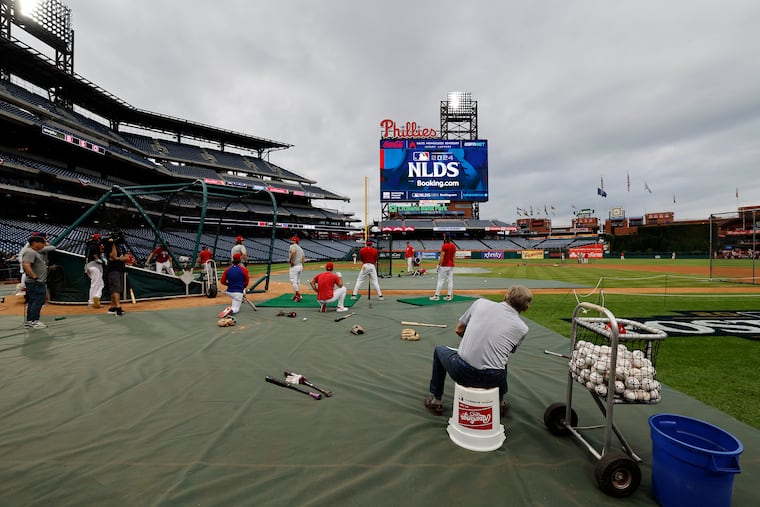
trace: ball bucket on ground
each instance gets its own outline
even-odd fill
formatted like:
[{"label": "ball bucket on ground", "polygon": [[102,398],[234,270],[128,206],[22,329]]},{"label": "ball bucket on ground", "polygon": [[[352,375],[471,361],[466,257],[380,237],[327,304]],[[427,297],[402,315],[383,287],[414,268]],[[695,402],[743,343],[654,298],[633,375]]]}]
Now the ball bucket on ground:
[{"label": "ball bucket on ground", "polygon": [[718,427],[702,421],[672,414],[656,414],[649,418],[652,442],[652,489],[655,500],[663,507],[691,507],[695,506],[730,507],[732,498],[734,474],[740,473],[738,458],[743,451],[743,444],[732,435]]}]

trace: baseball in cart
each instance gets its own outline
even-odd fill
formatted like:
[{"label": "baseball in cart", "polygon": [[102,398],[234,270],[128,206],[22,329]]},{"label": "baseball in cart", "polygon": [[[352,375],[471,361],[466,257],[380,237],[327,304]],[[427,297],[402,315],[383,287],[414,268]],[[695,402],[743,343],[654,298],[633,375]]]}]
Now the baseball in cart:
[{"label": "baseball in cart", "polygon": [[[639,404],[657,404],[661,399],[661,387],[656,378],[656,360],[660,344],[667,336],[664,332],[634,321],[616,318],[606,307],[584,302],[577,305],[573,313],[569,356],[546,350],[546,354],[562,357],[568,360],[566,401],[552,404],[544,412],[544,422],[549,431],[556,436],[572,435],[598,460],[595,466],[595,478],[601,490],[612,497],[625,497],[633,494],[641,482],[640,459],[635,453],[614,422],[614,411],[617,406]],[[578,384],[588,391],[604,418],[604,424],[578,427],[578,417],[573,407],[573,390]],[[592,430],[603,430],[602,447],[599,451],[583,436]],[[613,434],[622,446],[622,451],[612,445]]]}]

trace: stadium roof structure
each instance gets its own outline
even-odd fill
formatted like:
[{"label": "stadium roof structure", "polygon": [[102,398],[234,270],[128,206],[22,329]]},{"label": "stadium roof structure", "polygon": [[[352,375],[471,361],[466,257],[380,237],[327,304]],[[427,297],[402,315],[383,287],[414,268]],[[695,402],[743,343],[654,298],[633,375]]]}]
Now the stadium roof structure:
[{"label": "stadium roof structure", "polygon": [[222,146],[233,146],[263,152],[290,148],[290,144],[215,127],[136,108],[81,76],[75,73],[69,73],[57,67],[54,61],[16,38],[0,37],[0,60],[5,70],[35,85],[48,90],[55,90],[59,97],[69,101],[118,125],[125,124],[158,131],[169,132],[194,138],[217,142]]}]

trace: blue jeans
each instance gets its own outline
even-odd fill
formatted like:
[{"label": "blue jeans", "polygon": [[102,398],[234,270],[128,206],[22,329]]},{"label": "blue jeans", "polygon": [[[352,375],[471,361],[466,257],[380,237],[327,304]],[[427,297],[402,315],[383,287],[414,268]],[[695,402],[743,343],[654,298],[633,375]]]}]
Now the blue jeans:
[{"label": "blue jeans", "polygon": [[445,378],[447,373],[458,384],[465,387],[484,388],[498,387],[500,400],[508,390],[506,367],[502,369],[491,369],[479,370],[471,366],[458,356],[457,352],[446,346],[436,346],[434,353],[432,372],[429,389],[436,399],[441,399],[444,391]]},{"label": "blue jeans", "polygon": [[26,321],[33,322],[39,320],[42,306],[45,304],[47,292],[46,291],[46,283],[39,283],[35,281],[29,280],[26,283],[27,309]]}]

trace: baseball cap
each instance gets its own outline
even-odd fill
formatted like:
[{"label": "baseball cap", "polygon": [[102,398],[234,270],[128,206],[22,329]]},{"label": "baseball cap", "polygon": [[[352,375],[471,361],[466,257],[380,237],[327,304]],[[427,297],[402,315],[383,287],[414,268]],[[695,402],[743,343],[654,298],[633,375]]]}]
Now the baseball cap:
[{"label": "baseball cap", "polygon": [[241,260],[242,257],[240,253],[235,253],[232,258],[234,259],[232,260]]},{"label": "baseball cap", "polygon": [[334,268],[334,264],[332,262],[328,262],[325,267],[327,271],[332,271]]},{"label": "baseball cap", "polygon": [[34,232],[33,231],[32,236],[42,237],[45,238],[47,237],[47,233],[43,232]]},{"label": "baseball cap", "polygon": [[373,240],[371,239],[367,239],[366,242],[367,245],[369,245],[373,244]]},{"label": "baseball cap", "polygon": [[300,238],[298,236],[294,236],[290,238],[291,241],[298,242],[300,241]]},{"label": "baseball cap", "polygon": [[244,238],[241,236],[237,236],[236,239],[236,241],[244,241]]}]

